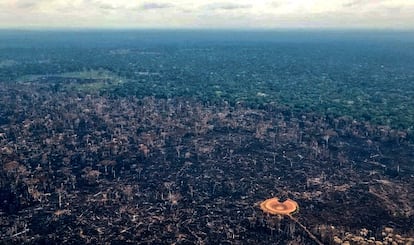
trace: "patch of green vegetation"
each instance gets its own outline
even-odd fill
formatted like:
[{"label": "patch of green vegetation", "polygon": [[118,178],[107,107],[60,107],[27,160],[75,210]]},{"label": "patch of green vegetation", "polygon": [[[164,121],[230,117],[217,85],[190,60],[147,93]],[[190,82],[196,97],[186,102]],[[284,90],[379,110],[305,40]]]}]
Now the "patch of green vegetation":
[{"label": "patch of green vegetation", "polygon": [[14,66],[18,64],[19,63],[13,60],[0,60],[0,68],[9,67],[10,67]]},{"label": "patch of green vegetation", "polygon": [[[112,83],[108,83],[104,81],[98,81],[89,83],[81,84],[71,84],[64,87],[69,90],[73,90],[85,92],[101,92],[109,89],[116,85],[117,84]],[[121,82],[123,81],[118,81]]]},{"label": "patch of green vegetation", "polygon": [[64,85],[65,89],[74,90],[86,92],[102,92],[113,88],[119,86],[124,83],[124,79],[109,71],[100,69],[101,70],[92,70],[76,72],[71,72],[60,74],[60,77],[64,78],[80,80],[85,82],[75,83],[69,83]]},{"label": "patch of green vegetation", "polygon": [[58,85],[60,89],[68,90],[72,90],[86,92],[100,92],[112,89],[113,88],[119,86],[124,83],[124,79],[111,72],[107,70],[100,69],[98,70],[87,70],[76,72],[68,72],[59,74],[43,75],[26,75],[19,78],[17,82],[25,83],[30,82],[30,83],[37,82],[45,84],[45,83],[50,84],[56,86]]},{"label": "patch of green vegetation", "polygon": [[87,70],[75,72],[68,72],[55,75],[64,78],[70,78],[83,79],[102,80],[119,80],[120,78],[115,74],[107,70],[101,69],[97,69],[99,70]]}]

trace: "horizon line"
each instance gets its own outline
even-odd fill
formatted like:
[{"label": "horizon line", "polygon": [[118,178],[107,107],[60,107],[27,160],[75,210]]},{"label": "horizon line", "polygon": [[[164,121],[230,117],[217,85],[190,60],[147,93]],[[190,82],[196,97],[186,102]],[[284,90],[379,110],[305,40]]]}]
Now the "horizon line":
[{"label": "horizon line", "polygon": [[169,27],[91,27],[23,27],[5,27],[0,26],[0,31],[218,31],[216,32],[225,31],[232,31],[243,32],[252,31],[250,32],[259,31],[292,31],[303,32],[322,31],[333,32],[337,31],[346,32],[414,32],[414,28],[389,28],[383,27],[381,28],[361,27],[292,27],[261,28],[239,28],[235,27],[231,28],[230,27],[226,28],[186,27],[175,27],[177,28]]}]

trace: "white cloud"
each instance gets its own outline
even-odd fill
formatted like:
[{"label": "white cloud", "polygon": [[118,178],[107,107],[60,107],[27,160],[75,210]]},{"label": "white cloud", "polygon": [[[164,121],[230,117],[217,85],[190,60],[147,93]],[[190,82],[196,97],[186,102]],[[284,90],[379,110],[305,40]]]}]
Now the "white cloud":
[{"label": "white cloud", "polygon": [[247,9],[252,7],[252,5],[250,4],[244,4],[229,2],[215,2],[217,3],[212,3],[205,6],[205,9],[208,10],[214,11],[215,10],[234,10]]},{"label": "white cloud", "polygon": [[413,28],[414,18],[414,1],[410,0],[270,0],[226,0],[222,1],[214,0],[201,0],[197,1],[189,0],[178,0],[174,1],[158,0],[139,1],[125,0],[0,0],[0,26],[7,27],[29,27],[33,26],[44,27],[120,27],[129,28],[133,27],[194,28],[283,28],[307,27],[324,28]]}]

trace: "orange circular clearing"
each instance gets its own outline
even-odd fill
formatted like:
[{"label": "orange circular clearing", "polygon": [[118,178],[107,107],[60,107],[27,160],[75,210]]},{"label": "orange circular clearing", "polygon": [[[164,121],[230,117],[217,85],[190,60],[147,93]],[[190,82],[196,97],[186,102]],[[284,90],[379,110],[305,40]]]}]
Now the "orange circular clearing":
[{"label": "orange circular clearing", "polygon": [[298,206],[297,202],[294,201],[290,199],[288,199],[283,202],[279,202],[279,198],[271,198],[264,201],[260,204],[260,207],[264,212],[272,214],[287,215],[291,214],[297,210],[299,206]]}]

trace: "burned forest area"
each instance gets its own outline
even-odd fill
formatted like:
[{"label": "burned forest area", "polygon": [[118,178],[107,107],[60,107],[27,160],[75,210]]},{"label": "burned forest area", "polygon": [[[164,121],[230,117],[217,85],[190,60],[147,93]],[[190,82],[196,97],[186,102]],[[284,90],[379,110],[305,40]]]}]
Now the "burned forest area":
[{"label": "burned forest area", "polygon": [[[0,151],[2,165],[0,169],[0,244],[318,244],[303,228],[307,228],[322,244],[414,244],[414,182],[412,162],[414,147],[406,131],[373,124],[345,116],[336,116],[318,113],[294,111],[282,105],[274,104],[253,108],[242,103],[208,102],[187,97],[161,98],[153,97],[115,96],[71,90],[52,91],[51,83],[3,83],[0,88]],[[259,207],[260,202],[272,197],[289,198],[298,202],[299,210],[292,215],[297,222],[284,216],[266,214]]]}]

